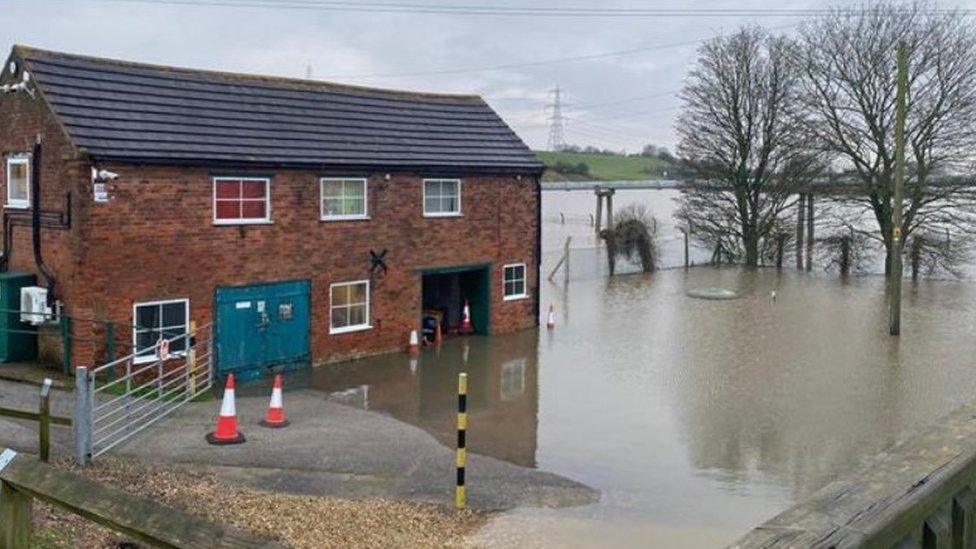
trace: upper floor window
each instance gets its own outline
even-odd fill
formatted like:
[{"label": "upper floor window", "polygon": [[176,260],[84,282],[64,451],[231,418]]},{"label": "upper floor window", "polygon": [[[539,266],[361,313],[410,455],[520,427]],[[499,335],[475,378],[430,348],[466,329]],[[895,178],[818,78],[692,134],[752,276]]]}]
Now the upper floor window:
[{"label": "upper floor window", "polygon": [[6,203],[7,207],[24,208],[30,207],[30,161],[29,157],[23,156],[16,156],[7,158],[7,199]]},{"label": "upper floor window", "polygon": [[135,362],[150,362],[158,359],[158,349],[157,344],[161,339],[172,340],[169,346],[169,353],[174,354],[181,354],[186,350],[187,338],[173,339],[186,334],[189,323],[189,301],[185,299],[135,303],[133,307],[134,324],[133,331],[133,342],[136,354]]},{"label": "upper floor window", "polygon": [[214,178],[214,224],[231,224],[264,223],[270,222],[270,179],[266,178],[242,177],[233,178],[229,177]]},{"label": "upper floor window", "polygon": [[448,216],[459,216],[461,212],[460,179],[424,179],[423,184],[424,215],[429,217]]},{"label": "upper floor window", "polygon": [[527,297],[526,284],[526,267],[524,263],[504,265],[503,282],[503,300],[509,300],[518,299]]},{"label": "upper floor window", "polygon": [[367,181],[363,178],[322,178],[320,182],[321,192],[321,220],[364,219],[368,217],[367,208]]}]

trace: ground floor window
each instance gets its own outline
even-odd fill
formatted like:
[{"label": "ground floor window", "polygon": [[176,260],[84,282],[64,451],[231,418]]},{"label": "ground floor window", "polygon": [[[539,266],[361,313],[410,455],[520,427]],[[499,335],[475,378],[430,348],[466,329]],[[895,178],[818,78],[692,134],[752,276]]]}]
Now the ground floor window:
[{"label": "ground floor window", "polygon": [[504,300],[510,300],[523,298],[527,297],[526,286],[526,267],[524,263],[504,265],[503,294]]},{"label": "ground floor window", "polygon": [[[148,362],[158,359],[157,353],[154,347],[161,338],[169,340],[187,333],[189,319],[189,303],[188,299],[169,300],[135,303],[133,307],[133,342],[136,362]],[[170,342],[169,350],[171,354],[183,353],[186,349],[186,338]]]},{"label": "ground floor window", "polygon": [[330,288],[330,333],[340,333],[370,328],[369,311],[369,280],[333,284]]}]

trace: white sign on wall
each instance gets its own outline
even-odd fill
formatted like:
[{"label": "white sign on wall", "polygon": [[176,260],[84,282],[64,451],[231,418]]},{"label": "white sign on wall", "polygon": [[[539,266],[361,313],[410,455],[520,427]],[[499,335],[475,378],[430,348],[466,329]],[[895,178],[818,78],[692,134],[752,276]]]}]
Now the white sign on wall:
[{"label": "white sign on wall", "polygon": [[99,203],[107,203],[109,200],[107,185],[104,183],[93,183],[93,196],[94,202]]}]

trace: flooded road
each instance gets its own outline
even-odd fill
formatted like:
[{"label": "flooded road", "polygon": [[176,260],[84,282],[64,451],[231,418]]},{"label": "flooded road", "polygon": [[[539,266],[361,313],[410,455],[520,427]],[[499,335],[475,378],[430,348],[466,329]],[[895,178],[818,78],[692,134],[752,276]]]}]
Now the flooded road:
[{"label": "flooded road", "polygon": [[[543,302],[556,304],[558,327],[499,337],[450,340],[439,353],[426,351],[413,372],[406,356],[384,356],[313,370],[313,386],[348,404],[382,412],[425,429],[448,447],[453,444],[456,373],[469,372],[471,420],[468,433],[470,450],[559,474],[600,489],[603,495],[598,505],[560,510],[517,509],[495,521],[484,536],[529,544],[541,541],[581,545],[611,540],[619,545],[648,544],[716,545],[726,543],[893,443],[907,431],[930,422],[976,395],[975,289],[967,283],[928,282],[906,287],[904,333],[900,341],[887,336],[882,279],[867,276],[842,283],[836,278],[770,270],[751,271],[705,268],[571,282],[568,293],[557,285],[544,285]],[[697,300],[684,295],[688,288],[720,287],[738,290],[743,298],[726,301]]]},{"label": "flooded road", "polygon": [[[568,477],[601,490],[600,503],[568,509],[517,508],[494,519],[476,541],[492,546],[626,546],[701,547],[725,545],[913,431],[976,396],[976,287],[970,282],[928,281],[905,285],[902,338],[889,338],[881,277],[858,277],[844,281],[827,274],[702,267],[601,279],[604,259],[593,238],[587,212],[593,208],[592,193],[552,193],[544,194],[544,274],[557,259],[566,235],[585,250],[574,257],[570,284],[542,282],[542,304],[555,304],[558,327],[498,337],[448,340],[440,351],[426,351],[413,369],[406,355],[390,355],[314,369],[311,384],[337,401],[386,414],[424,429],[447,447],[453,447],[457,372],[468,371],[470,380],[468,444],[471,451]],[[658,218],[663,266],[680,265],[684,251],[670,218],[674,192],[618,192],[614,208],[641,201]],[[686,290],[721,287],[741,293],[740,299],[721,301],[692,299]]]}]

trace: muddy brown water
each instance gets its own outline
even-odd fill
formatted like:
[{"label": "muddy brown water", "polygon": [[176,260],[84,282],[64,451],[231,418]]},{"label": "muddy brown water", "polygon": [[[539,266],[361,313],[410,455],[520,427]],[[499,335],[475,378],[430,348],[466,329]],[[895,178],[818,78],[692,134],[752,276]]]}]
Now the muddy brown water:
[{"label": "muddy brown water", "polygon": [[[448,447],[453,445],[457,373],[467,371],[470,381],[468,445],[472,451],[566,476],[601,490],[601,500],[594,505],[563,509],[515,509],[492,520],[476,541],[494,546],[640,546],[695,547],[725,545],[843,473],[849,472],[901,438],[976,396],[976,287],[969,282],[933,281],[906,283],[902,338],[888,337],[883,282],[879,277],[836,278],[825,274],[701,267],[605,279],[592,276],[563,283],[542,283],[542,304],[555,304],[557,326],[510,335],[448,340],[439,351],[425,351],[414,368],[406,355],[383,356],[315,369],[311,384],[343,403],[387,414],[426,430]],[[557,250],[568,231],[584,240],[587,227],[546,223],[544,250]],[[715,301],[689,298],[685,291],[696,288],[726,288],[740,293],[740,299]],[[546,198],[550,210],[568,197]],[[586,195],[577,202],[584,212]]]},{"label": "muddy brown water", "polygon": [[[377,357],[314,370],[313,385],[345,403],[387,414],[423,428],[447,446],[453,445],[457,372],[467,371],[470,379],[470,450],[566,476],[602,490],[601,502],[588,507],[558,510],[516,510],[491,525],[503,536],[528,532],[554,541],[573,532],[567,543],[616,539],[623,545],[649,540],[695,545],[724,544],[885,448],[911,430],[931,422],[976,395],[975,289],[968,283],[926,282],[907,286],[901,339],[887,337],[882,280],[870,276],[842,282],[823,276],[706,267],[598,280],[572,281],[568,293],[555,286],[544,287],[544,302],[556,304],[558,328],[494,337],[450,339],[439,352],[427,351],[413,370],[406,356]],[[742,293],[741,299],[721,301],[690,299],[684,292],[693,287],[725,287]]]}]

